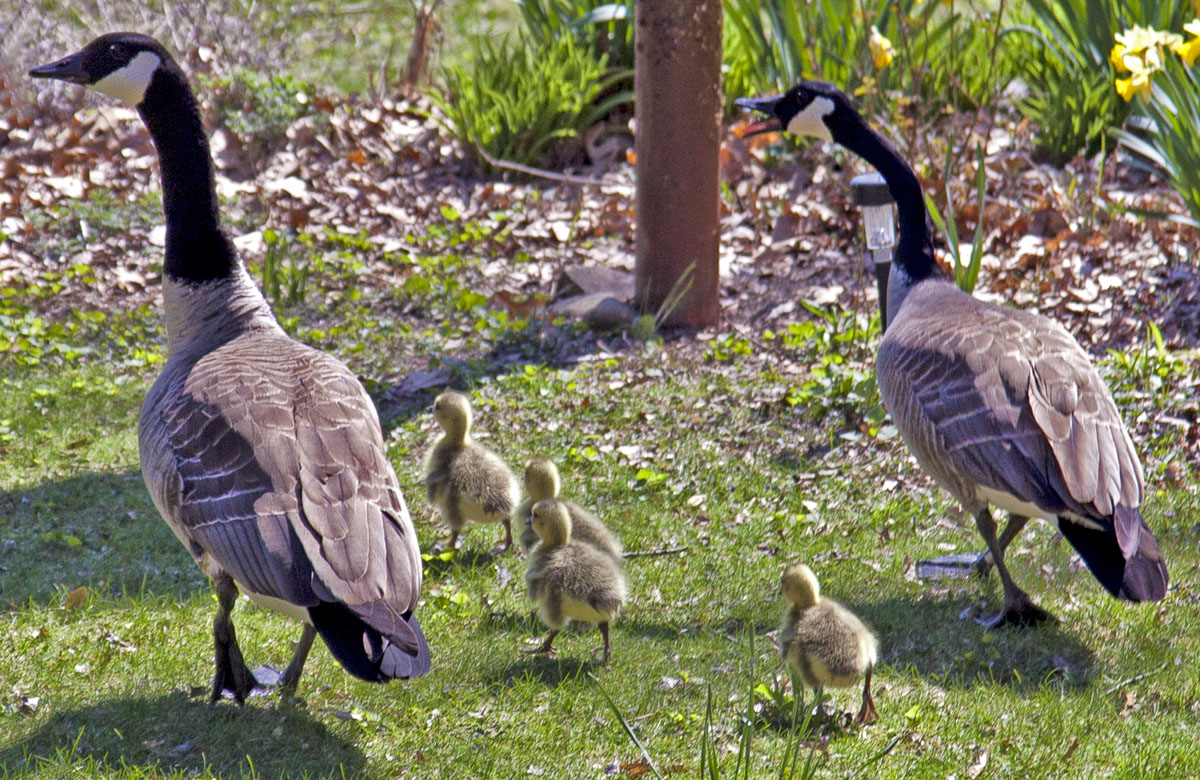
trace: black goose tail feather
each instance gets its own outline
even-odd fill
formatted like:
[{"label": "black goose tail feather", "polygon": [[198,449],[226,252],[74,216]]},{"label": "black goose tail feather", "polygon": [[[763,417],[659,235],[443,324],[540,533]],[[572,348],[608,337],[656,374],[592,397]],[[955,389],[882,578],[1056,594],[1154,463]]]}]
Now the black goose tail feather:
[{"label": "black goose tail feather", "polygon": [[1059,529],[1079,554],[1092,573],[1105,589],[1116,598],[1131,601],[1158,601],[1165,597],[1169,580],[1165,561],[1158,543],[1136,509],[1118,507],[1116,522],[1121,523],[1137,523],[1137,547],[1127,559],[1123,553],[1116,534],[1109,530],[1091,528],[1064,517],[1059,520]]},{"label": "black goose tail feather", "polygon": [[309,608],[310,619],[331,653],[347,672],[362,680],[381,683],[393,679],[410,679],[422,676],[430,670],[431,663],[429,649],[416,617],[412,612],[396,616],[386,634],[366,622],[345,605],[322,601],[318,606]]}]

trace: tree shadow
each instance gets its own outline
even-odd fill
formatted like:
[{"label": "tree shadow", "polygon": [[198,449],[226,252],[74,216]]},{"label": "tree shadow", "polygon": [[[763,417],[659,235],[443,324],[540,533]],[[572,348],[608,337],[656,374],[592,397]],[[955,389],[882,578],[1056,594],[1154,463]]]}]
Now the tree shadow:
[{"label": "tree shadow", "polygon": [[848,607],[874,628],[879,638],[880,663],[936,680],[939,685],[967,688],[983,682],[1004,685],[1020,692],[1032,692],[1049,683],[1068,689],[1083,688],[1097,672],[1094,652],[1057,623],[1052,622],[1030,627],[987,628],[974,621],[979,615],[979,599],[957,594],[949,594],[941,598],[927,597],[912,598],[900,596],[859,604],[846,602]]},{"label": "tree shadow", "polygon": [[139,471],[133,470],[118,474],[89,472],[0,493],[0,591],[4,604],[17,605],[33,600],[42,603],[61,600],[61,590],[87,584],[115,596],[167,595],[177,597],[209,586],[206,579],[153,506]]},{"label": "tree shadow", "polygon": [[98,767],[172,768],[194,775],[207,771],[220,777],[230,773],[276,778],[359,777],[367,764],[361,752],[345,739],[335,735],[300,707],[289,705],[267,708],[252,705],[240,708],[227,704],[210,705],[189,699],[180,691],[157,697],[117,699],[57,712],[29,735],[0,750],[0,775],[16,777],[43,773],[39,758],[70,765],[94,761]]}]

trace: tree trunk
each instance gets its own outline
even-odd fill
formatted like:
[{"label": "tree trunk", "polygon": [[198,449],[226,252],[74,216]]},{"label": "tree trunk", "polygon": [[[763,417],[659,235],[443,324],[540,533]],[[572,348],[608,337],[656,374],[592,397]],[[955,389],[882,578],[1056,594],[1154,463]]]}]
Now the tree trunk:
[{"label": "tree trunk", "polygon": [[719,133],[723,101],[721,87],[722,25],[722,0],[636,0],[635,58],[637,177],[636,204],[636,278],[638,302],[644,312],[657,314],[679,297],[664,322],[669,325],[701,327],[719,322]]}]

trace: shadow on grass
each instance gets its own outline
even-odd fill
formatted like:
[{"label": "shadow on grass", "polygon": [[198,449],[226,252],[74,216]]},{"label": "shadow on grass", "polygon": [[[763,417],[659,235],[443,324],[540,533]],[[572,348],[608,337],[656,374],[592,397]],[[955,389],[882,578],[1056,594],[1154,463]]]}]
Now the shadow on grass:
[{"label": "shadow on grass", "polygon": [[206,579],[154,508],[138,470],[117,474],[92,472],[0,493],[0,605],[20,605],[32,600],[45,603],[61,601],[61,588],[71,589],[85,584],[113,595],[159,595],[178,596],[208,586]]},{"label": "shadow on grass", "polygon": [[[941,599],[896,597],[864,604],[847,603],[848,607],[871,625],[879,637],[880,663],[936,680],[939,685],[968,688],[981,683],[1000,684],[1018,691],[1031,692],[1046,684],[1072,689],[1081,688],[1097,673],[1094,651],[1056,623],[1048,623],[1033,627],[989,629],[975,622],[981,600],[952,594]],[[998,598],[988,597],[989,608],[999,603]]]},{"label": "shadow on grass", "polygon": [[587,638],[568,638],[561,635],[556,640],[556,654],[531,654],[521,653],[519,658],[492,677],[492,682],[509,687],[520,681],[532,681],[553,688],[567,681],[576,681],[584,679],[588,673],[600,673],[605,667],[599,660],[592,659],[590,652],[592,647],[599,644],[598,632],[590,645]]},{"label": "shadow on grass", "polygon": [[[438,557],[446,551],[430,549],[430,559],[423,561],[423,567],[426,579],[435,579],[450,571],[463,571],[473,573],[480,569],[491,569],[493,564],[503,562],[506,554],[494,555],[489,551],[464,547],[459,547],[455,552],[452,558],[445,560]],[[520,562],[513,559],[509,567],[510,571],[520,567]]]},{"label": "shadow on grass", "polygon": [[303,710],[289,706],[269,708],[251,704],[241,709],[224,703],[213,706],[187,698],[181,691],[158,697],[118,699],[57,712],[30,734],[0,749],[0,775],[17,778],[26,774],[46,776],[43,761],[52,766],[74,766],[94,762],[99,767],[114,769],[123,766],[177,769],[190,776],[244,776],[280,778],[359,777],[365,769],[365,758],[350,742],[334,734]]},{"label": "shadow on grass", "polygon": [[368,387],[378,406],[385,435],[395,427],[414,417],[429,413],[429,408],[436,394],[448,389],[466,390],[487,380],[509,373],[522,372],[527,364],[555,368],[572,367],[583,357],[601,352],[618,352],[628,349],[634,344],[620,332],[599,337],[581,326],[551,324],[542,318],[534,317],[528,320],[526,329],[507,333],[486,352],[470,356],[458,354],[441,354],[427,361],[425,365],[401,377],[398,383],[390,387],[374,386]]}]

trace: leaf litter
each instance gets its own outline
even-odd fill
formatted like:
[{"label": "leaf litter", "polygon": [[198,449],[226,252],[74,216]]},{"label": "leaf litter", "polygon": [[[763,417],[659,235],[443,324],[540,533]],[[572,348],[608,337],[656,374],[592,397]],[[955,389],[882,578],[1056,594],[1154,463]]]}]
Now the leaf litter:
[{"label": "leaf litter", "polygon": [[[438,315],[397,293],[412,276],[427,273],[417,260],[458,252],[478,263],[468,285],[497,309],[526,316],[560,294],[564,268],[583,265],[630,271],[634,268],[634,171],[628,162],[608,162],[584,173],[597,182],[590,186],[525,178],[486,178],[435,122],[434,109],[424,98],[367,98],[328,94],[309,98],[311,111],[288,124],[279,144],[260,159],[244,160],[252,139],[238,138],[207,103],[226,223],[248,263],[261,264],[268,251],[269,230],[322,242],[332,235],[362,241],[351,283],[395,325],[419,331],[438,328]],[[1146,322],[1159,323],[1165,347],[1180,352],[1187,364],[1171,409],[1128,414],[1136,430],[1182,429],[1186,462],[1200,461],[1200,381],[1196,355],[1200,340],[1200,272],[1196,269],[1196,229],[1165,220],[1143,220],[1128,209],[1182,214],[1182,207],[1163,179],[1118,159],[1104,167],[1081,157],[1060,171],[1031,161],[1028,128],[1008,116],[1008,127],[988,140],[983,265],[976,296],[1040,312],[1062,323],[1097,360],[1111,349],[1134,351],[1147,340]],[[0,285],[20,289],[42,275],[53,274],[58,292],[37,302],[38,313],[51,320],[76,312],[157,308],[162,236],[154,149],[133,109],[85,100],[70,89],[26,101],[35,92],[21,73],[0,65]],[[860,218],[850,200],[851,155],[808,148],[769,155],[763,138],[742,140],[731,130],[722,141],[721,288],[723,328],[753,335],[808,319],[800,300],[869,314],[876,309],[874,280],[864,268]],[[421,396],[454,374],[420,356],[399,356],[391,376],[381,377],[385,397]],[[748,373],[770,368],[783,376],[808,374],[808,365],[757,349],[738,364],[704,369]],[[950,185],[961,235],[974,230],[973,175],[966,170]],[[679,360],[698,362],[711,332],[669,343]],[[958,116],[946,128],[966,149],[981,134]],[[568,339],[552,359],[575,360],[597,344]],[[90,202],[110,204],[123,216],[115,226],[83,207]],[[628,349],[630,340],[608,338],[599,348],[612,354]],[[629,461],[651,463],[654,455],[620,448]],[[926,189],[944,202],[945,186],[926,177]],[[866,452],[871,443],[842,441],[839,449]],[[463,345],[450,336],[441,347],[453,355]],[[780,404],[782,387],[759,400]],[[720,414],[720,404],[710,398],[705,414]],[[92,273],[69,273],[85,265]]]}]

